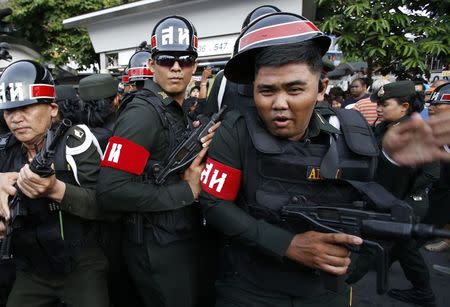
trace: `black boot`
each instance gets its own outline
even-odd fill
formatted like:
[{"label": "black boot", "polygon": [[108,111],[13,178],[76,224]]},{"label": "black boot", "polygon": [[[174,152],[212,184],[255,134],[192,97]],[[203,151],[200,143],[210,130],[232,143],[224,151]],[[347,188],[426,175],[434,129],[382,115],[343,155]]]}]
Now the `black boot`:
[{"label": "black boot", "polygon": [[413,287],[413,288],[401,290],[402,289],[392,289],[388,291],[388,295],[393,298],[397,300],[401,301],[415,305],[426,307],[435,307],[436,303],[435,296],[431,288],[419,288]]}]

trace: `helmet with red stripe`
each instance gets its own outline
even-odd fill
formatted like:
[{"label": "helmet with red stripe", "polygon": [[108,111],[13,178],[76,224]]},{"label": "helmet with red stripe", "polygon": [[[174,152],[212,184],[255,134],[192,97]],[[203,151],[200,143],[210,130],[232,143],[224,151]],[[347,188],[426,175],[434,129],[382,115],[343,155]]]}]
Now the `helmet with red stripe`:
[{"label": "helmet with red stripe", "polygon": [[432,94],[429,102],[431,105],[444,104],[450,104],[450,82],[443,84],[439,86],[434,90]]},{"label": "helmet with red stripe", "polygon": [[190,21],[183,17],[179,16],[170,16],[163,19],[157,23],[153,30],[151,38],[151,44],[152,58],[159,52],[180,52],[192,54],[197,56],[198,40],[196,29]]},{"label": "helmet with red stripe", "polygon": [[121,83],[123,83],[125,85],[129,85],[130,81],[129,82],[128,67],[126,67],[122,74],[121,79]]},{"label": "helmet with red stripe", "polygon": [[32,104],[41,103],[51,103],[55,101],[55,89],[53,77],[45,67],[35,61],[27,60],[22,60],[10,64],[3,72],[0,78],[0,109],[2,110],[16,108]]},{"label": "helmet with red stripe", "polygon": [[241,29],[243,29],[256,19],[268,14],[277,12],[281,12],[281,11],[278,7],[271,5],[263,5],[256,8],[249,13],[243,23]]},{"label": "helmet with red stripe", "polygon": [[[265,15],[277,12],[281,12],[281,11],[278,7],[271,5],[263,5],[256,8],[249,13],[245,19],[243,23],[241,28],[241,32],[244,31],[247,26],[255,20]],[[238,53],[238,44],[235,44],[234,47],[233,51],[233,55]]]},{"label": "helmet with red stripe", "polygon": [[151,53],[148,51],[142,50],[138,51],[132,55],[129,61],[128,68],[128,74],[129,82],[141,81],[149,79],[154,75],[150,69],[147,64],[148,60],[151,56]]},{"label": "helmet with red stripe", "polygon": [[251,83],[254,77],[254,65],[255,55],[265,47],[298,43],[306,41],[313,41],[320,48],[322,56],[327,52],[331,42],[330,38],[325,35],[310,21],[302,16],[291,13],[280,12],[265,15],[256,19],[247,26],[240,34],[235,44],[235,49],[237,52],[230,60],[225,67],[225,76],[230,80],[237,83]]}]

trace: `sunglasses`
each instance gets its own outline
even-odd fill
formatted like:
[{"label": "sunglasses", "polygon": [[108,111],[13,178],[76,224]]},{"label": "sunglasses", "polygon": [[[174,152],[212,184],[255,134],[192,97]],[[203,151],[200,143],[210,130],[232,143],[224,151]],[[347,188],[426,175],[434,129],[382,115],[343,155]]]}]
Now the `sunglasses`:
[{"label": "sunglasses", "polygon": [[179,66],[183,68],[184,67],[190,67],[195,64],[196,58],[194,55],[172,56],[174,55],[156,55],[154,59],[155,63],[160,66],[168,67],[172,67],[175,63],[176,62],[178,62]]}]

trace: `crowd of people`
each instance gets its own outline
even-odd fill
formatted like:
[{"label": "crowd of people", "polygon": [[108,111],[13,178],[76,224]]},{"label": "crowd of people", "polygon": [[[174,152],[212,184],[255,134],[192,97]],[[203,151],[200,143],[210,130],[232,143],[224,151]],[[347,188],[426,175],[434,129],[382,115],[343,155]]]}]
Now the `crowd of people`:
[{"label": "crowd of people", "polygon": [[[195,26],[183,16],[171,16],[161,19],[154,28],[149,42],[142,44],[132,57],[120,81],[108,74],[95,74],[81,79],[77,91],[69,85],[56,85],[48,69],[36,61],[22,60],[9,64],[0,77],[0,106],[4,121],[0,138],[0,161],[1,303],[9,307],[42,306],[352,306],[352,286],[373,268],[374,254],[365,237],[317,227],[307,219],[295,223],[285,219],[283,213],[286,208],[306,206],[342,206],[355,209],[389,212],[401,207],[412,211],[409,221],[450,228],[450,168],[450,83],[433,84],[430,96],[410,80],[376,80],[372,84],[365,78],[356,78],[351,82],[349,95],[337,87],[329,89],[327,74],[332,68],[323,58],[332,42],[313,23],[300,15],[280,11],[277,7],[266,5],[254,9],[245,19],[231,58],[208,89],[211,68],[204,69],[200,81],[190,87],[197,68],[198,37]],[[436,306],[436,299],[431,286],[429,269],[419,248],[427,242],[412,238],[401,240],[387,238],[388,265],[398,261],[412,286],[408,289],[390,289],[388,293],[394,299],[422,306]],[[209,116],[225,108],[225,116],[199,140],[202,148],[189,164],[173,167],[163,180],[158,179],[167,166],[169,155],[194,131],[202,127],[201,117]],[[450,249],[450,241],[437,241],[424,246],[432,252]],[[51,142],[63,124],[70,126],[56,142]],[[378,207],[385,199],[394,199],[390,207]],[[427,103],[429,119],[419,117]],[[42,169],[49,171],[45,174],[36,171],[37,160]],[[11,205],[12,198],[19,199],[16,208]],[[440,271],[450,270],[438,263]],[[351,253],[359,245],[360,254]]]}]

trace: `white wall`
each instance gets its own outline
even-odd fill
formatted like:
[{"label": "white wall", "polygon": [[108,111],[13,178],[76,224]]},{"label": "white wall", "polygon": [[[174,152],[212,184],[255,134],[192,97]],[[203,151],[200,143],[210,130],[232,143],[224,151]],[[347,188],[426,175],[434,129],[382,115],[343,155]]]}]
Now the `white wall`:
[{"label": "white wall", "polygon": [[186,1],[180,5],[172,5],[151,11],[144,11],[130,15],[125,15],[109,19],[104,21],[94,22],[86,25],[88,31],[95,50],[97,53],[134,48],[143,40],[149,41],[152,29],[156,23],[165,16],[174,15],[181,15],[189,19],[196,27],[200,41],[204,38],[221,36],[239,33],[243,21],[247,14],[256,7],[265,4],[271,4],[277,6],[282,10],[301,14],[302,10],[302,0],[280,0],[276,1],[258,0],[211,0],[207,1]]}]

